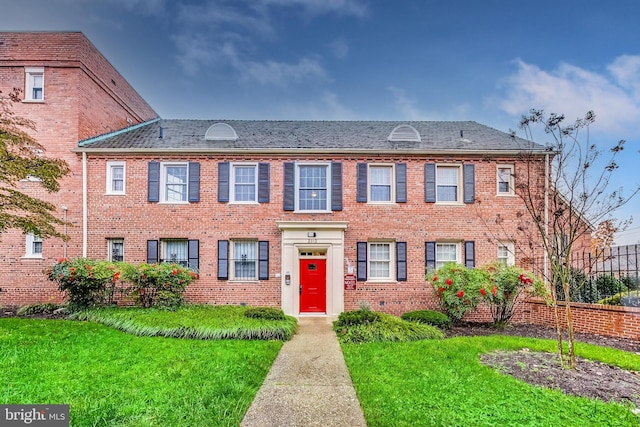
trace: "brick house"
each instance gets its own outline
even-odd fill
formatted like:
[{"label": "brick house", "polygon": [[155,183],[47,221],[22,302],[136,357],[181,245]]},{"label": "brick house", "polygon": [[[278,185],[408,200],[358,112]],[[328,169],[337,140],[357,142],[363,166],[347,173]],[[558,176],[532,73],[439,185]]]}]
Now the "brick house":
[{"label": "brick house", "polygon": [[[522,152],[545,154],[544,148],[474,122],[338,122],[209,120],[155,120],[115,133],[81,141],[75,151],[86,158],[87,190],[87,242],[89,257],[102,258],[116,254],[131,262],[180,262],[198,270],[201,276],[188,290],[188,299],[203,303],[281,306],[288,314],[317,313],[337,314],[365,302],[375,309],[398,314],[410,310],[436,306],[429,284],[425,280],[425,268],[436,267],[449,260],[473,266],[500,258],[511,264],[524,255],[516,239],[523,209],[514,193],[513,179],[522,165]],[[345,275],[355,274],[355,289],[345,289]]]},{"label": "brick house", "polygon": [[[28,272],[4,285],[0,295],[7,304],[41,301],[55,294],[55,288],[42,277],[41,270],[63,256],[79,256],[135,262],[179,262],[199,271],[199,278],[186,291],[190,302],[279,306],[288,314],[323,313],[334,315],[366,303],[375,309],[395,314],[437,306],[424,272],[451,260],[474,267],[496,259],[521,264],[542,254],[532,242],[523,242],[519,231],[526,222],[522,203],[515,194],[514,177],[533,164],[534,174],[542,176],[548,153],[544,147],[471,121],[450,122],[173,120],[160,119],[81,33],[0,33],[0,91],[16,86],[44,99],[26,99],[17,112],[38,121],[38,139],[47,146],[49,154],[66,158],[74,173],[63,183],[63,191],[51,197],[71,223],[69,244],[51,238],[34,251],[33,237],[10,233],[4,236],[0,267],[5,274],[18,269]],[[20,184],[36,191],[37,182]],[[523,160],[523,153],[537,159],[533,163]]]}]

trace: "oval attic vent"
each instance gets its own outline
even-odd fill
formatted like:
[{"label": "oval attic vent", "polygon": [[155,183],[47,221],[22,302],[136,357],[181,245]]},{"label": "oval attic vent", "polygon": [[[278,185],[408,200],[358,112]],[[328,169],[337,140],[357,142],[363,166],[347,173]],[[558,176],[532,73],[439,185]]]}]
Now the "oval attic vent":
[{"label": "oval attic vent", "polygon": [[401,141],[420,142],[421,138],[419,132],[415,128],[410,125],[406,124],[402,124],[393,129],[387,140],[396,142]]},{"label": "oval attic vent", "polygon": [[216,123],[208,128],[205,135],[205,140],[237,140],[238,138],[236,131],[229,125],[225,123]]}]

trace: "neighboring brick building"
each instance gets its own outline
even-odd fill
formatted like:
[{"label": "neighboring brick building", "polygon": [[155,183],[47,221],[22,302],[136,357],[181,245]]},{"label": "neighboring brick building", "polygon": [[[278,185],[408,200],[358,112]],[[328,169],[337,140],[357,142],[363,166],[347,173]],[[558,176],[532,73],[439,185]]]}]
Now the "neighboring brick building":
[{"label": "neighboring brick building", "polygon": [[[535,242],[523,241],[519,230],[527,224],[524,208],[514,191],[514,177],[524,170],[523,153],[534,156],[534,173],[542,175],[548,154],[543,147],[474,122],[346,122],[199,120],[161,120],[80,33],[0,33],[0,90],[23,86],[38,98],[43,90],[45,100],[25,101],[17,112],[38,122],[38,140],[46,146],[49,154],[65,158],[74,170],[53,200],[74,226],[68,230],[71,240],[66,246],[55,238],[42,242],[41,254],[29,254],[29,239],[14,233],[3,236],[2,272],[12,278],[0,294],[5,304],[44,301],[56,290],[40,272],[62,255],[142,262],[176,261],[198,270],[200,277],[187,290],[191,302],[279,306],[288,314],[311,313],[337,314],[366,302],[371,308],[397,314],[410,310],[437,306],[425,277],[425,269],[450,260],[473,266],[500,258],[509,263],[524,263],[539,256]],[[356,282],[345,285],[345,276],[355,274]],[[38,183],[24,182],[22,186],[37,189]]]},{"label": "neighboring brick building", "polygon": [[14,106],[15,115],[32,119],[37,125],[36,140],[46,147],[46,156],[62,158],[68,162],[72,172],[61,182],[61,192],[48,195],[35,180],[26,180],[18,184],[20,190],[51,202],[58,207],[58,216],[70,222],[67,232],[71,239],[66,245],[59,239],[48,239],[42,242],[38,239],[13,230],[1,235],[0,273],[3,278],[0,288],[0,304],[18,304],[47,301],[50,297],[59,298],[54,285],[45,279],[42,270],[63,256],[77,257],[82,255],[82,182],[83,178],[81,156],[73,151],[80,140],[107,133],[156,118],[157,114],[84,36],[78,32],[0,32],[0,90],[5,97],[13,88],[23,89],[24,101]]}]

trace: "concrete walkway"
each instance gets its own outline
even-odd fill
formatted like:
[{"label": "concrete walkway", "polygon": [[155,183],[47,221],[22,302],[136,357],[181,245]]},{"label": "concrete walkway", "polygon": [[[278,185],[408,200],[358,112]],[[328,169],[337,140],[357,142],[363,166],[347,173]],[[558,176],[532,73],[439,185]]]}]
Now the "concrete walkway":
[{"label": "concrete walkway", "polygon": [[284,344],[261,388],[241,423],[242,427],[273,426],[283,427],[330,426],[360,427],[367,426],[361,409],[338,342],[335,333],[332,329],[332,319],[323,317],[301,317],[299,321],[298,331],[291,340]]}]

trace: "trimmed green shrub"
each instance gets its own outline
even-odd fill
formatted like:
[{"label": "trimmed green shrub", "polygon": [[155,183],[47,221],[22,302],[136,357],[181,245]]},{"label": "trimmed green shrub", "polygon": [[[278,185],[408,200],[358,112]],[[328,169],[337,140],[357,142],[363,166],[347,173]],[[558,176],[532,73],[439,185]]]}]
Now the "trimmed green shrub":
[{"label": "trimmed green shrub", "polygon": [[37,303],[35,304],[31,304],[25,305],[19,308],[16,313],[17,315],[24,316],[38,314],[51,314],[55,311],[65,306],[53,303]]},{"label": "trimmed green shrub", "polygon": [[184,304],[184,299],[183,295],[186,287],[198,276],[193,271],[178,264],[161,263],[155,264],[142,263],[138,265],[122,264],[121,268],[122,274],[122,279],[131,283],[130,293],[136,303],[141,306],[147,308],[151,307],[162,308],[174,308]]},{"label": "trimmed green shrub", "polygon": [[630,291],[628,292],[621,292],[611,296],[598,301],[598,304],[618,306],[636,307],[640,307],[640,291]]},{"label": "trimmed green shrub", "polygon": [[379,322],[381,318],[381,313],[369,310],[370,309],[358,309],[360,310],[349,311],[341,313],[338,318],[334,323],[335,326],[340,327],[348,327],[356,325],[366,325],[374,323]]},{"label": "trimmed green shrub", "polygon": [[[444,337],[442,331],[431,325],[405,321],[397,317],[383,313],[367,311],[364,311],[370,314],[376,313],[374,317],[367,317],[368,315],[353,319],[352,315],[348,315],[347,322],[354,321],[350,323],[336,321],[333,328],[340,342],[345,343],[390,342],[405,342],[426,339],[440,339]],[[361,320],[364,323],[356,323]]]},{"label": "trimmed green shrub", "polygon": [[481,298],[479,290],[482,279],[478,270],[474,269],[470,269],[462,265],[453,262],[446,264],[429,275],[431,285],[442,309],[452,320],[457,321],[461,320],[465,313],[475,310]]},{"label": "trimmed green shrub", "polygon": [[284,313],[281,309],[273,307],[250,307],[245,311],[244,316],[250,318],[268,320],[283,320],[286,318]]},{"label": "trimmed green shrub", "polygon": [[72,260],[60,259],[58,263],[49,268],[45,272],[49,280],[56,282],[59,290],[67,294],[69,305],[72,310],[81,309],[103,305],[109,302],[112,296],[112,283],[116,281],[118,274],[113,263],[82,258],[77,258]]},{"label": "trimmed green shrub", "polygon": [[451,320],[446,314],[439,312],[431,310],[420,310],[403,313],[400,318],[406,321],[428,324],[442,329],[447,329],[451,327]]}]

